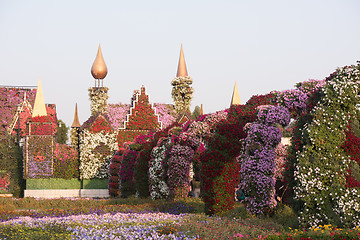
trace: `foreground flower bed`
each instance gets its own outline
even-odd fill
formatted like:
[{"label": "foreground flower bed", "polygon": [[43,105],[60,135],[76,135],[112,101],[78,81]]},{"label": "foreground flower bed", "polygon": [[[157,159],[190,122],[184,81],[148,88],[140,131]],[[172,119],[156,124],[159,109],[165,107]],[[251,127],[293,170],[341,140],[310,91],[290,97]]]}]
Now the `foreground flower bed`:
[{"label": "foreground flower bed", "polygon": [[165,213],[120,213],[112,214],[108,213],[100,215],[95,214],[83,215],[78,215],[63,217],[46,217],[40,218],[22,217],[4,222],[0,225],[0,235],[1,239],[35,239],[34,234],[45,239],[56,239],[60,238],[65,239],[196,239],[199,237],[193,236],[187,236],[181,232],[171,228],[166,227],[167,224],[173,224],[181,222],[183,215],[176,215]]},{"label": "foreground flower bed", "polygon": [[360,239],[360,229],[340,229],[329,225],[314,227],[310,229],[299,229],[297,218],[289,207],[279,204],[273,215],[260,218],[252,216],[241,203],[237,203],[235,209],[223,213],[219,216],[205,216],[204,211],[204,204],[200,199],[188,198],[181,201],[150,200],[131,197],[127,199],[53,199],[49,200],[28,198],[18,199],[0,199],[0,239],[101,239],[221,239],[307,239]]}]

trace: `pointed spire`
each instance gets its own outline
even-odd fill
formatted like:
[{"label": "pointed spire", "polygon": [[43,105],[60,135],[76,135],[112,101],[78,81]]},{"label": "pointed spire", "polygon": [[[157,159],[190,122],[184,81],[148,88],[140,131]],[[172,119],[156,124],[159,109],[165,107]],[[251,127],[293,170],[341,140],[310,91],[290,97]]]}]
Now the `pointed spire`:
[{"label": "pointed spire", "polygon": [[184,56],[182,44],[181,43],[181,47],[179,60],[177,73],[177,77],[184,77],[188,76],[185,60],[185,57]]},{"label": "pointed spire", "polygon": [[32,114],[32,117],[43,116],[47,116],[46,106],[45,106],[43,94],[41,82],[40,78],[38,81],[38,85],[35,99],[34,106]]},{"label": "pointed spire", "polygon": [[74,118],[74,120],[71,127],[74,128],[79,128],[81,127],[78,116],[77,102],[76,104]]},{"label": "pointed spire", "polygon": [[200,115],[201,115],[205,114],[203,112],[203,104],[201,104]]},{"label": "pointed spire", "polygon": [[91,71],[92,76],[96,79],[104,79],[106,76],[108,71],[104,60],[102,54],[100,44],[98,50],[97,55],[92,66]]},{"label": "pointed spire", "polygon": [[237,84],[235,80],[235,84],[234,88],[231,102],[231,106],[234,105],[241,105],[240,97],[239,94]]}]

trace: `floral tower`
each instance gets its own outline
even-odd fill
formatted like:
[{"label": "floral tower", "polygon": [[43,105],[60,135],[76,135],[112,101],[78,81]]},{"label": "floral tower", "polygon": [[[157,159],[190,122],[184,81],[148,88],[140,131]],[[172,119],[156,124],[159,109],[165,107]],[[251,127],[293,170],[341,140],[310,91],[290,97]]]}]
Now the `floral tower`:
[{"label": "floral tower", "polygon": [[44,101],[41,83],[39,78],[38,86],[31,118],[28,123],[27,135],[25,137],[24,162],[24,178],[38,178],[51,177],[53,174],[53,156],[55,145],[54,137],[56,133],[57,121],[56,114],[48,114]]},{"label": "floral tower", "polygon": [[[107,181],[109,174],[109,167],[111,158],[117,148],[116,139],[116,134],[109,121],[107,114],[108,87],[103,87],[103,80],[107,74],[107,68],[102,55],[101,49],[99,44],[98,52],[91,69],[91,73],[95,80],[95,86],[89,89],[89,94],[91,102],[91,115],[87,121],[85,121],[79,129],[79,140],[80,164],[79,168],[80,174],[80,179],[102,179]],[[76,128],[80,126],[76,120],[76,115],[74,121],[73,127]]]},{"label": "floral tower", "polygon": [[91,114],[94,115],[98,113],[99,112],[106,112],[107,110],[107,99],[109,98],[108,93],[108,88],[103,86],[103,80],[106,76],[108,71],[104,60],[102,54],[100,45],[99,44],[98,52],[91,69],[91,73],[95,80],[95,86],[88,89],[91,103]]},{"label": "floral tower", "polygon": [[194,91],[192,87],[190,86],[193,82],[192,78],[188,75],[182,45],[181,46],[180,55],[179,60],[177,74],[175,78],[173,79],[171,83],[173,87],[172,92],[172,97],[174,101],[175,105],[175,111],[180,115],[182,115],[186,113],[191,113],[190,108],[192,97]]}]

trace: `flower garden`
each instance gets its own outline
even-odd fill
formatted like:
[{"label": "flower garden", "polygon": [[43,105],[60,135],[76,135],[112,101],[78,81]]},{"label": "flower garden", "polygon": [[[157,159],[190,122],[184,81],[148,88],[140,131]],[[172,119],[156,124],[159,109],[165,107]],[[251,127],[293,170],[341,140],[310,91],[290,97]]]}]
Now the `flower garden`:
[{"label": "flower garden", "polygon": [[[55,144],[49,136],[54,134],[53,118],[32,118],[27,131],[30,135],[26,149],[30,156],[24,165],[26,178],[31,179],[43,178],[93,180],[107,181],[110,199],[61,199],[57,200],[11,199],[0,200],[0,239],[24,239],[31,234],[34,239],[268,239],[360,239],[360,145],[359,102],[360,64],[339,68],[324,80],[310,80],[298,84],[293,89],[252,96],[245,105],[233,105],[227,109],[205,115],[183,122],[176,121],[175,117],[188,112],[193,91],[190,77],[176,77],[172,82],[176,114],[170,114],[169,106],[160,104],[155,108],[151,105],[143,87],[133,95],[131,104],[106,105],[107,89],[99,93],[93,88],[89,89],[89,95],[92,100],[92,116],[78,129],[72,132],[73,147]],[[8,173],[0,173],[0,190],[9,188]],[[282,133],[287,132],[291,137],[291,145],[281,145]],[[200,198],[190,197],[198,187],[201,191]]]}]

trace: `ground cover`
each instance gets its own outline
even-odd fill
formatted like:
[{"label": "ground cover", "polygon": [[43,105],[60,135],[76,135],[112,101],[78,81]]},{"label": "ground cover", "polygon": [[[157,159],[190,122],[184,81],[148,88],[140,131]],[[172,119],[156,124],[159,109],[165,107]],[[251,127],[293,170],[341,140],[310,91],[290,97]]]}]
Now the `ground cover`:
[{"label": "ground cover", "polygon": [[298,229],[297,218],[289,207],[280,204],[272,214],[262,218],[252,216],[241,203],[237,203],[235,208],[218,216],[205,216],[204,211],[204,203],[199,199],[190,198],[182,200],[172,201],[143,199],[131,197],[126,199],[117,198],[111,199],[62,199],[42,200],[30,198],[15,199],[9,198],[0,199],[0,239],[360,239],[360,229],[338,229],[334,226],[327,225],[309,229]]}]

